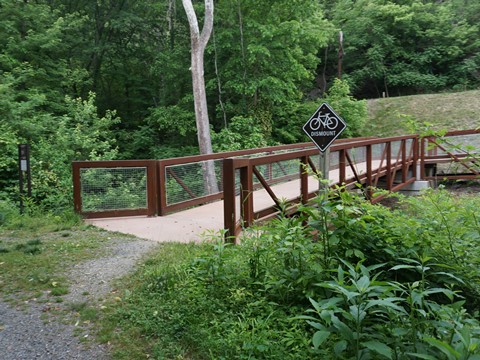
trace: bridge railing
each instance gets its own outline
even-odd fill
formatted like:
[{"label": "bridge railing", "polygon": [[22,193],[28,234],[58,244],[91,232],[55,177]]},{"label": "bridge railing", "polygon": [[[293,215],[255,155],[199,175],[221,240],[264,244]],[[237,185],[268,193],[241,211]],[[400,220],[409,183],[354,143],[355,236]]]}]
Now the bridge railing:
[{"label": "bridge railing", "polygon": [[442,136],[428,136],[423,138],[421,144],[421,178],[427,180],[450,179],[478,179],[480,175],[480,129],[475,130],[470,130],[454,131],[448,132]]},{"label": "bridge railing", "polygon": [[74,199],[74,210],[87,218],[130,216],[144,215],[151,216],[155,215],[157,210],[157,181],[156,160],[113,160],[111,161],[77,161],[72,163]]},{"label": "bridge railing", "polygon": [[[87,217],[103,217],[141,215],[163,215],[224,198],[224,185],[233,191],[230,182],[225,182],[225,159],[234,159],[235,175],[235,194],[239,196],[247,191],[259,189],[269,190],[272,186],[295,181],[305,181],[300,170],[300,164],[308,164],[312,171],[318,163],[319,153],[312,143],[305,143],[265,148],[162,160],[73,162],[74,204],[75,210]],[[450,132],[442,137],[427,137],[419,141],[416,135],[381,139],[369,138],[343,139],[335,142],[330,152],[330,171],[337,174],[336,182],[351,186],[356,182],[364,185],[366,196],[372,198],[372,187],[382,187],[394,192],[417,179],[438,179],[440,175],[433,170],[439,168],[438,164],[445,163],[451,173],[441,170],[442,178],[479,178],[479,154],[467,148],[480,148],[480,130]],[[214,193],[207,193],[203,184],[204,167],[209,163],[213,163],[217,179],[218,191]],[[292,200],[309,198],[316,189],[310,180],[308,195],[300,191]],[[271,197],[271,202],[267,207],[278,208],[275,198],[289,198],[289,194],[279,193]],[[239,208],[243,202],[236,201],[237,215],[245,212]],[[252,173],[245,178],[243,167],[251,168]],[[244,183],[250,176],[252,183],[245,187]],[[451,171],[453,161],[457,163],[455,172]],[[228,169],[227,179],[232,179],[231,169]],[[253,216],[261,218],[265,211]],[[417,174],[417,159],[421,172]]]},{"label": "bridge railing", "polygon": [[[313,148],[313,143],[302,143],[300,144],[284,145],[265,148],[218,153],[209,155],[200,155],[177,158],[158,160],[158,215],[162,216],[172,212],[183,210],[191,207],[222,199],[223,197],[223,160],[230,157],[240,158],[261,156],[267,154],[279,153],[309,148]],[[203,175],[208,162],[213,163],[218,191],[213,193],[209,193],[205,186]],[[275,172],[273,168],[270,168],[270,177],[274,176]]]},{"label": "bridge railing", "polygon": [[[72,163],[74,198],[74,207],[77,212],[88,218],[146,215],[150,216],[166,214],[220,199],[223,197],[222,183],[223,159],[232,156],[237,157],[254,156],[314,147],[312,143],[297,144],[276,146],[262,149],[254,149],[221,153],[201,156],[192,156],[161,160],[122,160],[100,161],[76,161]],[[216,173],[218,192],[212,193],[207,193],[204,186],[202,173],[207,162],[213,162]]]},{"label": "bridge railing", "polygon": [[[227,238],[235,239],[242,229],[251,226],[254,221],[260,221],[276,215],[282,209],[290,207],[294,209],[298,204],[307,202],[318,193],[319,183],[312,174],[317,172],[316,165],[319,154],[317,149],[307,149],[286,153],[269,155],[253,158],[229,158],[224,160],[223,170],[224,198],[224,221]],[[418,147],[418,139],[416,135],[377,139],[365,139],[333,145],[330,151],[330,173],[331,185],[344,184],[348,187],[356,183],[364,184],[366,194],[374,201],[381,198],[372,199],[372,188],[378,185],[380,179],[386,179],[384,184],[387,190],[395,191],[415,181],[417,177]],[[259,169],[267,165],[290,162],[295,164],[296,174],[291,176],[286,186],[271,183],[264,177]],[[269,204],[265,204],[264,200],[260,200],[261,204],[256,204],[256,200],[266,198],[260,196],[261,192],[255,190],[255,178],[271,200]]]}]

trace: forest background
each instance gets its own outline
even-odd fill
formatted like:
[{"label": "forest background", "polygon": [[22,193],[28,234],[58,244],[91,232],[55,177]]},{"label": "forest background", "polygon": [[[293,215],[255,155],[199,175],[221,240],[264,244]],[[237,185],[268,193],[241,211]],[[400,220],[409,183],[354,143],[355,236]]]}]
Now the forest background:
[{"label": "forest background", "polygon": [[[30,143],[33,184],[31,202],[47,210],[71,209],[71,160],[164,158],[198,153],[190,69],[190,37],[187,19],[180,0],[132,1],[0,0],[0,200],[6,207],[18,200],[17,180],[18,166],[17,144]],[[205,76],[214,151],[232,150],[306,141],[300,128],[324,98],[332,103],[349,125],[347,136],[361,135],[366,116],[366,104],[360,99],[475,89],[480,85],[480,5],[479,1],[379,0],[217,0],[215,4],[214,30],[205,54]],[[338,75],[339,30],[344,34],[342,70],[342,81],[335,81]],[[203,1],[193,1],[202,23]]]}]

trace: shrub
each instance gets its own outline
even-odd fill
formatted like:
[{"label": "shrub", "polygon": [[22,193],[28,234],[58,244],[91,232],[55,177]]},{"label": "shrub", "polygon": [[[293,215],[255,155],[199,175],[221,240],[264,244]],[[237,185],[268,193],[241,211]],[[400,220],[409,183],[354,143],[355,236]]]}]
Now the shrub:
[{"label": "shrub", "polygon": [[[373,205],[358,196],[339,189],[321,194],[311,205],[302,207],[294,217],[283,214],[265,226],[250,230],[237,246],[225,245],[223,239],[203,245],[164,245],[156,258],[148,261],[135,277],[135,287],[131,288],[112,320],[150,340],[147,346],[153,356],[171,358],[185,356],[197,358],[240,359],[300,359],[311,358],[334,359],[403,359],[407,358],[440,359],[477,358],[480,354],[480,323],[470,315],[476,310],[475,291],[478,281],[476,268],[470,269],[470,264],[475,264],[477,254],[463,252],[462,240],[472,246],[475,236],[478,200],[473,200],[461,211],[451,204],[452,199],[441,192],[425,193],[436,202],[407,198],[395,212],[380,205]],[[455,235],[454,254],[449,247],[450,235]],[[468,230],[458,230],[453,227],[468,223]],[[461,254],[464,264],[454,261]],[[434,215],[440,208],[442,215]]]}]

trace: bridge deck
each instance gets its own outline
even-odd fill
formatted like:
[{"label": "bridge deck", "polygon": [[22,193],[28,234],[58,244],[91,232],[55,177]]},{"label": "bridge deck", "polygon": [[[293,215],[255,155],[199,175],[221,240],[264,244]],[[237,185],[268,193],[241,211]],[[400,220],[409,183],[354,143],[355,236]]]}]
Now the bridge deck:
[{"label": "bridge deck", "polygon": [[[217,201],[183,211],[159,217],[147,217],[143,216],[110,218],[90,219],[85,221],[90,224],[111,231],[134,235],[138,237],[160,242],[174,241],[179,242],[198,242],[206,238],[205,235],[219,232],[224,228],[223,201]],[[271,187],[277,196],[289,199],[299,196],[300,180],[293,180]],[[274,202],[265,190],[261,189],[254,192],[254,207],[256,211],[272,206]],[[332,170],[329,175],[331,184],[339,183],[339,170]],[[309,189],[318,189],[318,180],[310,175],[309,180]],[[366,171],[366,163],[357,164],[357,173],[361,174]],[[348,168],[347,173],[347,178],[353,178],[353,171]],[[375,166],[378,167],[380,162],[376,162]]]},{"label": "bridge deck", "polygon": [[[285,173],[285,179],[296,175],[306,183],[295,180],[273,186],[270,177],[265,179],[260,167],[295,160],[311,169],[315,168],[312,158],[317,155],[313,148],[304,144],[277,148],[256,149],[239,154],[227,153],[163,160],[100,162],[89,163],[77,162],[73,164],[75,209],[82,214],[82,195],[81,170],[93,168],[141,168],[145,170],[146,184],[147,208],[122,211],[122,206],[109,211],[93,210],[93,216],[117,216],[121,214],[158,214],[167,216],[149,217],[144,216],[87,220],[91,224],[108,230],[122,232],[157,241],[175,241],[188,242],[201,240],[204,233],[215,233],[227,227],[228,235],[236,235],[241,230],[240,226],[250,226],[257,219],[264,219],[275,214],[275,203],[269,193],[277,199],[296,200],[309,197],[318,189],[318,181],[311,177],[307,180],[299,167],[291,174]],[[454,168],[447,174],[440,173],[441,178],[458,179],[479,179],[478,157],[472,155],[471,148],[480,146],[480,129],[451,132],[441,137],[434,136],[425,138],[415,135],[386,138],[364,138],[340,142],[330,147],[340,171],[331,170],[329,176],[332,183],[338,183],[341,175],[341,182],[352,185],[356,182],[363,182],[369,187],[383,186],[389,191],[397,191],[417,180],[437,180],[436,165],[443,162],[454,162],[461,172]],[[207,195],[198,195],[189,201],[183,200],[173,204],[168,204],[166,173],[177,167],[223,160],[223,192]],[[254,191],[253,177],[258,178],[263,189]],[[173,182],[185,190],[189,190],[180,177]],[[367,174],[366,163],[357,163],[355,157],[360,161],[366,161],[370,166]],[[241,200],[235,197],[241,187]],[[228,214],[224,219],[224,204]],[[93,184],[91,189],[95,195],[96,188]],[[227,201],[216,201],[223,196]],[[241,206],[243,218],[239,217]],[[200,207],[196,205],[208,202]],[[167,214],[174,211],[180,212]]]}]

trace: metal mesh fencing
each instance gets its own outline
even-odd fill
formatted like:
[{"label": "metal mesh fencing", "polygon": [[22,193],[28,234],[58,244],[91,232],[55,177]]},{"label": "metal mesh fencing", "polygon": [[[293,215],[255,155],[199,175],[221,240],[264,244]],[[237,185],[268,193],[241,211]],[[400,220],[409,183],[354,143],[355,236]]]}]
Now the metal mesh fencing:
[{"label": "metal mesh fencing", "polygon": [[[261,175],[269,184],[274,183],[291,180],[299,177],[300,161],[297,159],[293,159],[257,166],[256,168]],[[261,182],[254,176],[254,185],[258,184]]]},{"label": "metal mesh fencing", "polygon": [[399,155],[401,158],[401,148],[402,142],[400,141],[393,141],[391,144],[391,158],[394,162],[396,160]]},{"label": "metal mesh fencing", "polygon": [[372,145],[372,160],[381,161],[383,160],[386,161],[385,153],[385,149],[386,145],[383,143],[379,144],[376,144]]},{"label": "metal mesh fencing", "polygon": [[167,166],[165,171],[166,187],[166,197],[167,205],[170,205],[210,195],[213,195],[207,190],[205,179],[206,170],[207,166],[213,164],[215,175],[215,181],[218,191],[214,191],[214,193],[218,193],[222,191],[223,165],[223,159],[213,160],[196,162],[176,165]]},{"label": "metal mesh fencing", "polygon": [[471,135],[467,135],[447,137],[438,141],[440,145],[444,147],[446,151],[438,149],[437,155],[446,155],[449,153],[462,158],[461,162],[452,161],[448,163],[443,163],[437,164],[437,175],[440,176],[444,174],[459,174],[473,172],[478,173],[480,170],[480,134],[473,134]]},{"label": "metal mesh fencing", "polygon": [[449,153],[456,155],[463,155],[467,153],[479,155],[480,151],[480,134],[472,134],[470,135],[452,136],[448,136],[444,138],[437,138],[436,142],[442,146],[446,151],[443,150],[437,147],[436,152],[437,155],[446,155]]},{"label": "metal mesh fencing", "polygon": [[357,148],[348,149],[347,152],[354,165],[356,165],[360,163],[363,163],[367,161],[366,147],[355,147]]},{"label": "metal mesh fencing", "polygon": [[86,212],[95,212],[111,210],[142,209],[147,207],[147,167],[126,167],[124,168],[89,168],[80,170],[81,186],[82,210]]},{"label": "metal mesh fencing", "polygon": [[[196,162],[167,166],[165,170],[166,188],[166,199],[167,205],[171,205],[219,193],[223,191],[222,187],[223,183],[223,159],[217,159],[206,161]],[[258,166],[257,169],[268,183],[286,181],[290,179],[299,172],[299,160],[289,160],[270,164]],[[213,163],[218,191],[210,194],[206,189],[204,176],[206,166]],[[289,151],[290,150],[281,150],[283,151],[265,152],[242,156],[238,158],[250,158],[268,155],[273,153],[276,154]],[[236,180],[237,187],[236,194],[239,194],[239,174],[237,171]],[[254,175],[254,186],[261,183]]]}]

